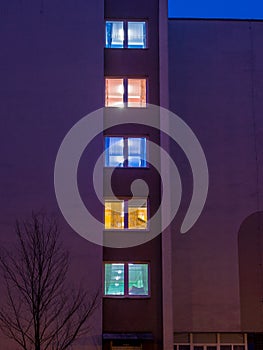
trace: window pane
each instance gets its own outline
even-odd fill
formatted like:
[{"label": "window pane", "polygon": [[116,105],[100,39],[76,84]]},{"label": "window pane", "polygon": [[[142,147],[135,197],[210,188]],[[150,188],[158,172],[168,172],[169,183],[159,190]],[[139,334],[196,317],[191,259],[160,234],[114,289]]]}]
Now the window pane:
[{"label": "window pane", "polygon": [[148,277],[149,279],[148,272],[148,264],[133,264],[129,263],[128,265],[129,289],[129,295],[147,295],[149,294],[148,285]]},{"label": "window pane", "polygon": [[244,334],[240,333],[220,333],[220,342],[222,343],[229,344],[233,343],[238,344],[243,344],[245,342],[244,338]]},{"label": "window pane", "polygon": [[106,21],[105,32],[105,37],[106,41],[105,46],[107,48],[123,48],[124,39],[124,35],[123,22],[121,21]]},{"label": "window pane", "polygon": [[124,202],[122,201],[105,201],[105,229],[123,229],[124,227]]},{"label": "window pane", "polygon": [[108,107],[112,106],[117,107],[122,107],[123,105],[124,90],[123,79],[107,78],[105,81],[105,106]]},{"label": "window pane", "polygon": [[221,345],[220,348],[220,350],[231,350],[231,345]]},{"label": "window pane", "polygon": [[180,344],[190,343],[190,335],[189,333],[185,333],[179,332],[181,333],[174,333],[174,343],[182,343]]},{"label": "window pane", "polygon": [[105,273],[104,294],[106,295],[124,295],[124,264],[114,263],[110,264],[106,263],[108,264],[105,264]]},{"label": "window pane", "polygon": [[128,141],[128,166],[131,167],[146,167],[146,138],[129,138]]},{"label": "window pane", "polygon": [[131,107],[146,107],[146,79],[128,79],[128,106]]},{"label": "window pane", "polygon": [[217,343],[217,334],[215,333],[193,333],[193,343],[200,344],[208,344]]},{"label": "window pane", "polygon": [[128,202],[128,228],[131,229],[147,229],[147,199],[133,199],[129,201]]},{"label": "window pane", "polygon": [[190,345],[179,345],[179,350],[190,350]]},{"label": "window pane", "polygon": [[128,48],[146,48],[146,23],[144,22],[128,22]]},{"label": "window pane", "polygon": [[124,156],[123,152],[124,148],[124,139],[120,137],[105,137],[105,151],[106,149],[105,156],[105,166],[110,167],[123,167],[124,163]]}]

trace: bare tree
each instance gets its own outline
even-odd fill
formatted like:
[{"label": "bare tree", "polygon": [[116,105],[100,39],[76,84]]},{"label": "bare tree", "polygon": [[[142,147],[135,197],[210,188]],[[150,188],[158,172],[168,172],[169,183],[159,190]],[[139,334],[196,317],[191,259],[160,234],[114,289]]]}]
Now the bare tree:
[{"label": "bare tree", "polygon": [[77,338],[90,330],[90,317],[98,305],[99,299],[98,291],[91,297],[83,287],[74,290],[67,288],[67,276],[69,265],[69,253],[63,249],[59,235],[59,231],[56,221],[44,215],[33,214],[31,220],[16,223],[17,246],[12,251],[4,250],[0,257],[0,268],[2,272],[6,297],[2,298],[3,304],[0,309],[0,327],[4,334],[20,345],[21,349],[28,350],[67,350]]}]

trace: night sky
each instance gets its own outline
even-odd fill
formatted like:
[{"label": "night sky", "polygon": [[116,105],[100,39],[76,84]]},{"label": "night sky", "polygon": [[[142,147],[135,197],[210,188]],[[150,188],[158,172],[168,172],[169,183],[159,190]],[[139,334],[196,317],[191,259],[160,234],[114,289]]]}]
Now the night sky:
[{"label": "night sky", "polygon": [[194,0],[169,0],[169,17],[180,18],[213,18],[236,19],[263,19],[263,1],[261,0]]}]

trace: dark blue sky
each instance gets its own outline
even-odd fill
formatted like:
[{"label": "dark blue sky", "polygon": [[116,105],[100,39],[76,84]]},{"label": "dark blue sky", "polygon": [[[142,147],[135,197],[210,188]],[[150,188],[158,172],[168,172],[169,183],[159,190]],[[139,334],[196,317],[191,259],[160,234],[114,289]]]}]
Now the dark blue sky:
[{"label": "dark blue sky", "polygon": [[169,0],[169,17],[182,18],[214,18],[247,19],[263,19],[263,0],[196,0]]}]

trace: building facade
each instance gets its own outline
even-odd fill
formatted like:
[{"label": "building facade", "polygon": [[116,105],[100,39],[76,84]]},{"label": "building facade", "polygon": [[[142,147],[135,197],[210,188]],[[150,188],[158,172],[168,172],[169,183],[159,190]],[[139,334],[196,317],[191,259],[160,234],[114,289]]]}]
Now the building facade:
[{"label": "building facade", "polygon": [[[58,149],[67,132],[85,115],[104,107],[102,118],[98,122],[102,131],[83,154],[79,165],[78,182],[83,200],[90,212],[105,224],[103,232],[104,246],[94,244],[80,237],[60,215],[63,238],[72,256],[70,275],[72,281],[84,280],[88,289],[101,288],[102,302],[93,317],[91,334],[76,343],[73,349],[151,350],[242,350],[263,348],[262,210],[263,54],[263,26],[261,21],[168,19],[166,0],[136,0],[130,3],[118,0],[89,2],[85,0],[47,1],[32,2],[3,2],[0,7],[2,49],[0,58],[2,71],[1,88],[1,147],[3,155],[1,166],[2,199],[1,245],[12,246],[14,221],[40,209],[50,213],[59,212],[53,181],[54,166]],[[209,173],[209,191],[202,214],[188,233],[180,234],[180,227],[190,202],[193,189],[191,166],[182,150],[160,130],[165,122],[160,111],[150,114],[148,104],[161,106],[177,114],[192,130],[201,144],[206,157]],[[183,191],[180,208],[171,225],[161,234],[145,243],[130,247],[111,247],[109,242],[123,236],[137,236],[139,240],[152,234],[149,220],[157,212],[162,199],[164,175],[170,183],[175,180],[171,170],[159,152],[154,159],[151,142],[168,151],[179,169]],[[105,158],[101,171],[104,202],[102,207],[93,188],[93,168],[104,150]],[[2,336],[0,347],[9,350],[17,348]],[[138,178],[149,186],[138,186],[139,192],[133,193],[132,185]],[[169,209],[169,203],[159,213],[160,224]],[[153,118],[156,128],[148,126],[149,118]],[[157,171],[151,162],[156,162],[161,171]],[[127,123],[132,114],[134,121]]]}]

